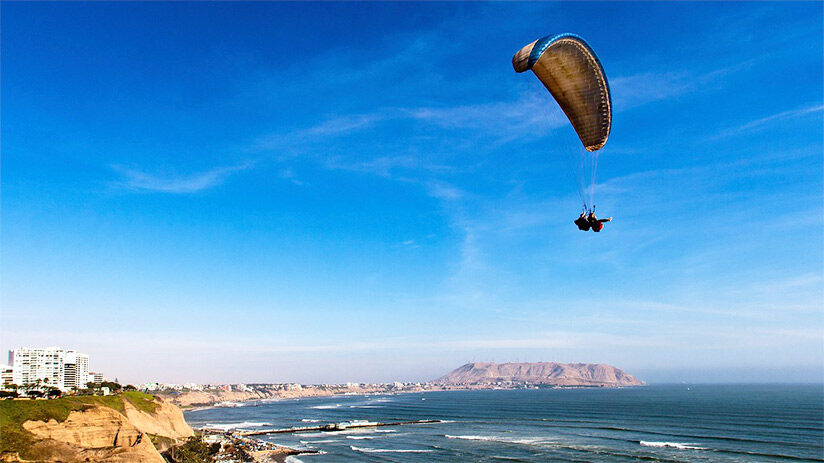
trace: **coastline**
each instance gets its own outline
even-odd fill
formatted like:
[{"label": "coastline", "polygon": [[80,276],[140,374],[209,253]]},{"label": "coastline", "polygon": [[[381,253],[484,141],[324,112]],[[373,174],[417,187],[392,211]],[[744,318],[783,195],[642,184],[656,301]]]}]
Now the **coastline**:
[{"label": "coastline", "polygon": [[274,402],[284,400],[295,400],[321,397],[390,395],[450,391],[485,390],[592,389],[606,389],[636,387],[644,387],[645,383],[638,384],[532,384],[503,385],[485,384],[454,385],[432,384],[420,385],[401,388],[387,387],[349,388],[342,386],[333,386],[338,390],[330,390],[328,386],[306,386],[298,393],[274,389],[274,385],[261,385],[259,390],[253,392],[215,391],[153,392],[154,394],[175,405],[185,412],[218,408],[229,408],[245,406],[258,402]]}]

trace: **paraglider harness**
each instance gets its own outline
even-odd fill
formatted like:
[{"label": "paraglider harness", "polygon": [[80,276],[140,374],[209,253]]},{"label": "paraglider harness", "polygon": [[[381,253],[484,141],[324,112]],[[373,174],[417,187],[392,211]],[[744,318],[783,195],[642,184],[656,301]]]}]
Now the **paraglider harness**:
[{"label": "paraglider harness", "polygon": [[595,205],[590,209],[585,204],[582,213],[574,222],[577,227],[582,231],[589,231],[590,229],[594,232],[600,232],[604,226],[604,222],[608,222],[612,220],[612,217],[605,219],[597,219],[595,212]]},{"label": "paraglider harness", "polygon": [[577,227],[582,231],[588,231],[591,227],[588,217],[589,212],[585,206],[581,214],[574,222]]}]

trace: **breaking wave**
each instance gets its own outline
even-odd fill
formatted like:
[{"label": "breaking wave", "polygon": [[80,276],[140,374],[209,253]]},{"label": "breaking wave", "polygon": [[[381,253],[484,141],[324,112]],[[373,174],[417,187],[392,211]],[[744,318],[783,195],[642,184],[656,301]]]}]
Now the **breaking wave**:
[{"label": "breaking wave", "polygon": [[445,438],[453,439],[483,441],[530,445],[546,442],[542,439],[536,438],[510,439],[497,436],[489,436],[467,435],[459,436],[461,435],[444,435]]},{"label": "breaking wave", "polygon": [[682,450],[709,450],[705,447],[695,446],[696,445],[673,442],[666,442],[644,441],[639,441],[640,445],[645,446],[651,447],[666,448],[672,448]]},{"label": "breaking wave", "polygon": [[351,450],[360,452],[365,453],[429,453],[435,450],[423,449],[380,449],[366,448],[358,447],[350,445]]}]

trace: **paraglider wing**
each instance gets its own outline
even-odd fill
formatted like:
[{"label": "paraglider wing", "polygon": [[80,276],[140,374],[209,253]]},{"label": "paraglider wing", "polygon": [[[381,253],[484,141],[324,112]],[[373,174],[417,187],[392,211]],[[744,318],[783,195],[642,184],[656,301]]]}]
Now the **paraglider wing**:
[{"label": "paraglider wing", "polygon": [[597,151],[605,145],[611,129],[612,109],[609,87],[603,67],[593,51],[581,37],[573,34],[562,34],[543,38],[526,46],[516,53],[513,59],[513,66],[517,72],[524,72],[531,69],[552,95],[567,116],[587,151]]}]

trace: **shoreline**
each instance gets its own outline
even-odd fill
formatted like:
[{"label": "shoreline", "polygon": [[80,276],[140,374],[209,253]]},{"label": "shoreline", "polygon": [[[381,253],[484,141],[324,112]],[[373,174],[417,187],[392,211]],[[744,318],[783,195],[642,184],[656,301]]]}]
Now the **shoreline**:
[{"label": "shoreline", "polygon": [[[258,403],[265,404],[283,401],[302,400],[329,397],[362,397],[407,394],[415,393],[440,392],[433,390],[425,391],[408,391],[392,393],[384,393],[380,392],[374,393],[353,393],[322,395],[311,395],[300,397],[268,398],[261,398],[236,401],[237,405],[228,406],[215,404],[207,405],[197,405],[190,407],[178,406],[185,415],[188,412],[217,409],[228,409],[249,407],[258,405],[251,405]],[[453,391],[458,389],[449,389]]]}]

